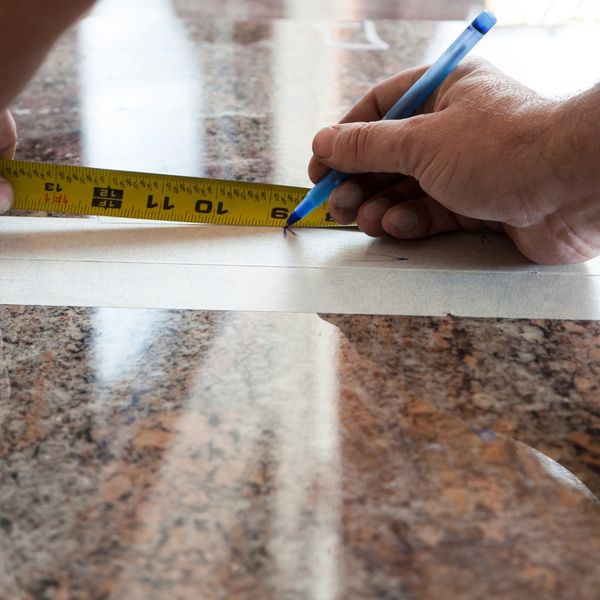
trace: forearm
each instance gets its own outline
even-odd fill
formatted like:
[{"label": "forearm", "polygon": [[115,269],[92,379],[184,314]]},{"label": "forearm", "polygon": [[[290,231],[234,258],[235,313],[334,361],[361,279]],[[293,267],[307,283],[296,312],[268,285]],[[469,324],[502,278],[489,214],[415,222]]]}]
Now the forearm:
[{"label": "forearm", "polygon": [[33,75],[58,37],[80,16],[93,5],[94,0],[0,0],[0,110],[6,108],[22,90]]}]

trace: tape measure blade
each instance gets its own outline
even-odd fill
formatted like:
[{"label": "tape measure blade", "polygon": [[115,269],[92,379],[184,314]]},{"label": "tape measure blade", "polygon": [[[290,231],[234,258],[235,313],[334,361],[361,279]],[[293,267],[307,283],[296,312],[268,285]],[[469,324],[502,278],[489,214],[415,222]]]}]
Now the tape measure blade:
[{"label": "tape measure blade", "polygon": [[[282,227],[290,213],[306,194],[308,189],[270,184],[100,169],[88,167],[19,161],[0,160],[0,175],[10,182],[15,192],[14,208],[31,211],[172,221],[210,224]],[[322,206],[298,225],[306,227],[329,227],[337,225],[328,217],[326,206]]]}]

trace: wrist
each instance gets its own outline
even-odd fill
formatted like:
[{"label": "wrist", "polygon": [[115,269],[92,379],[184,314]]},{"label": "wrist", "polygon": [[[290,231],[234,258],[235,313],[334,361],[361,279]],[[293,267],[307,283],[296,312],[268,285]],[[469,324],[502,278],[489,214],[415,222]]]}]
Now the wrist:
[{"label": "wrist", "polygon": [[557,104],[553,112],[551,123],[552,136],[551,153],[553,157],[553,167],[566,199],[572,202],[579,202],[583,199],[594,196],[600,198],[600,85],[585,93]]},{"label": "wrist", "polygon": [[564,262],[574,262],[600,255],[600,85],[583,94],[555,104],[549,112],[546,142],[541,160],[547,165],[547,180],[541,187],[538,201],[545,204],[546,221],[561,254],[570,258]]}]

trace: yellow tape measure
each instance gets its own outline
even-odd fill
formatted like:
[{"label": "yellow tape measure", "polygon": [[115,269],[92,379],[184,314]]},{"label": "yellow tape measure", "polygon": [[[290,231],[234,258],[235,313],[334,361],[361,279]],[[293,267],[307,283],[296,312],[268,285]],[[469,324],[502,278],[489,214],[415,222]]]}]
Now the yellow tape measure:
[{"label": "yellow tape measure", "polygon": [[[14,208],[24,210],[200,223],[283,227],[289,214],[303,198],[308,190],[303,188],[267,184],[131,172],[20,161],[0,160],[0,175],[10,182],[15,192]],[[300,222],[299,227],[330,227],[336,225],[323,205]]]}]

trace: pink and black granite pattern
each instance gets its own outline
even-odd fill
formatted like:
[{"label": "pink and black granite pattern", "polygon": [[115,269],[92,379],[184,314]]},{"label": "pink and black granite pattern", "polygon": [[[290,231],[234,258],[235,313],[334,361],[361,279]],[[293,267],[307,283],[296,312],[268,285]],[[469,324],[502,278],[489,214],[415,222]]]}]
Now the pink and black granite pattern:
[{"label": "pink and black granite pattern", "polygon": [[[3,346],[1,351],[0,524],[0,597],[39,598],[311,598],[316,597],[371,598],[597,598],[600,502],[581,482],[530,447],[536,447],[570,467],[590,488],[598,492],[598,420],[600,329],[596,323],[269,314],[109,309],[1,307]],[[298,352],[312,349],[315,358],[298,361]]]}]

